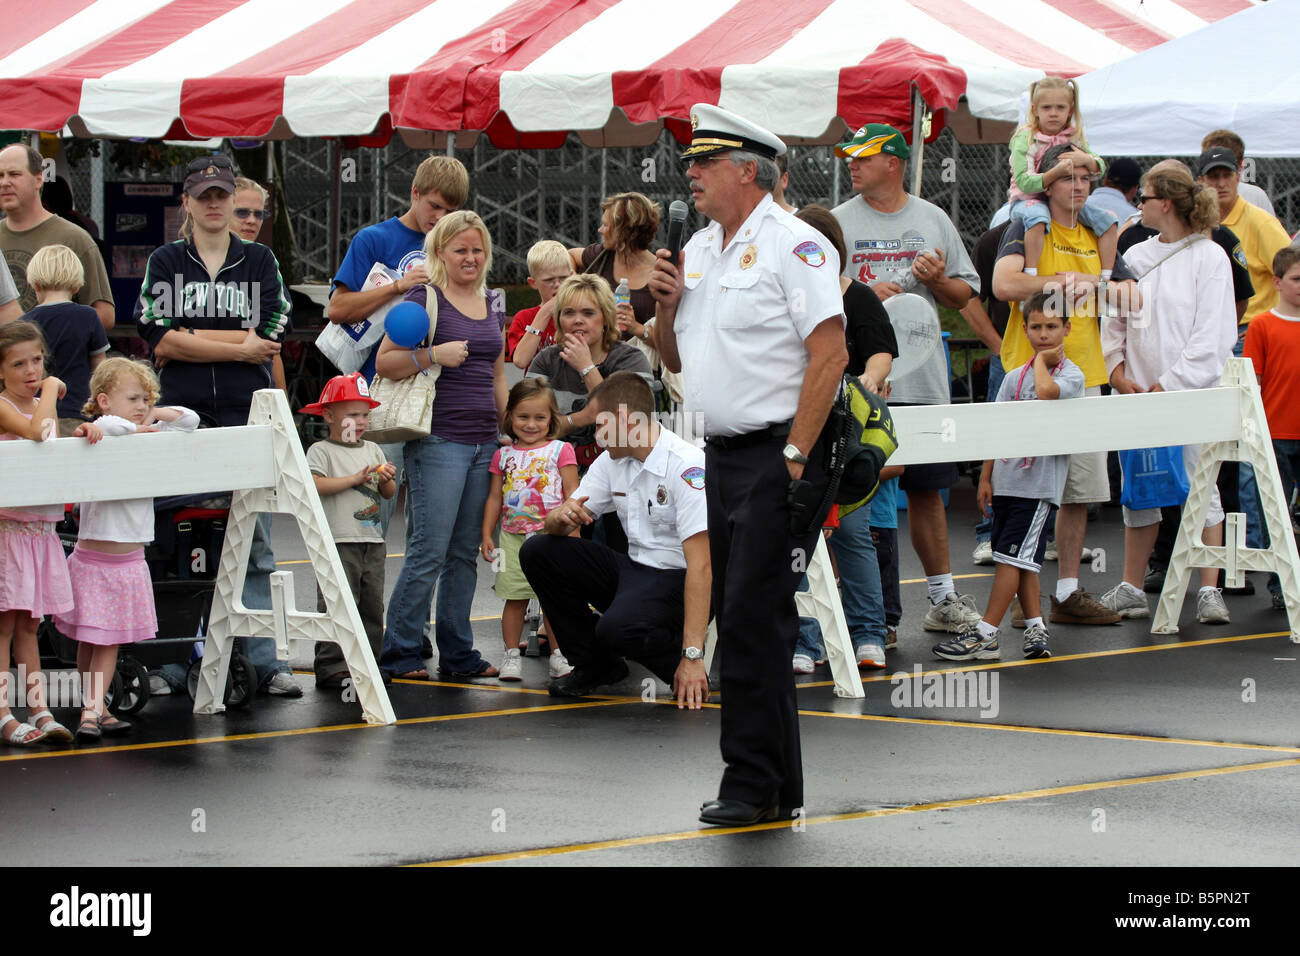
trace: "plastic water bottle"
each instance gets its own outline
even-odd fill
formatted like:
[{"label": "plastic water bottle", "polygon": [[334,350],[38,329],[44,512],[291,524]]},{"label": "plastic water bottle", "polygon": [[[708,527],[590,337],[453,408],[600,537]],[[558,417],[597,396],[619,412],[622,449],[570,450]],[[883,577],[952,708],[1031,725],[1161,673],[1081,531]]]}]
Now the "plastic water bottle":
[{"label": "plastic water bottle", "polygon": [[626,278],[620,278],[614,294],[616,306],[626,305],[630,305],[630,287]]}]

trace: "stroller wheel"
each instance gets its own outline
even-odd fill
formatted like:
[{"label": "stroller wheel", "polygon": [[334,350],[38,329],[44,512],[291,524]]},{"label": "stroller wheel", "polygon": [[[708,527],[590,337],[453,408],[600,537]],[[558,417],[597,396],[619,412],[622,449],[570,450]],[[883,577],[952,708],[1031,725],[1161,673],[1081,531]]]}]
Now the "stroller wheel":
[{"label": "stroller wheel", "polygon": [[[196,700],[201,667],[203,662],[201,657],[191,663],[187,671],[186,689],[191,701]],[[231,696],[231,679],[228,671],[227,679],[222,700],[224,704],[228,704]]]},{"label": "stroller wheel", "polygon": [[122,657],[118,662],[111,685],[110,694],[109,710],[116,714],[135,714],[147,704],[150,696],[148,671],[142,664],[130,657]]},{"label": "stroller wheel", "polygon": [[258,687],[256,669],[251,660],[244,654],[235,653],[231,659],[227,687],[227,703],[232,708],[241,708],[247,706],[256,694]]}]

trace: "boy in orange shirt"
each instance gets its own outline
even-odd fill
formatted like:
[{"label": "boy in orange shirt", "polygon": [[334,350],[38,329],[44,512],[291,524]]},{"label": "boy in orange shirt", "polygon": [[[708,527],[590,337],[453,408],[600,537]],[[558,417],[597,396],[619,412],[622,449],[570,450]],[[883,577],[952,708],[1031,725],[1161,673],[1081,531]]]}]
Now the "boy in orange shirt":
[{"label": "boy in orange shirt", "polygon": [[[1273,284],[1277,292],[1277,301],[1273,308],[1255,317],[1248,326],[1242,355],[1252,360],[1259,383],[1276,461],[1282,481],[1285,501],[1289,504],[1300,470],[1300,249],[1290,245],[1277,252],[1272,261]],[[1268,585],[1274,608],[1284,610],[1285,606],[1278,576],[1270,573]]]}]

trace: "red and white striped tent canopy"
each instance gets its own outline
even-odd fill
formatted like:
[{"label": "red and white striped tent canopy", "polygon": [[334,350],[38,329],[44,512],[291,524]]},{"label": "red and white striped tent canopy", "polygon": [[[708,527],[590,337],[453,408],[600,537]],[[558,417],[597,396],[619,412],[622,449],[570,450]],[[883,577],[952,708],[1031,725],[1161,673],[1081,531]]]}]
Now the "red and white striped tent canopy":
[{"label": "red and white striped tent canopy", "polygon": [[62,130],[93,136],[172,138],[388,135],[392,131],[485,131],[500,145],[558,145],[568,131],[586,131],[593,142],[649,141],[665,122],[681,136],[693,102],[718,102],[793,140],[821,140],[873,119],[908,125],[914,86],[933,109],[966,110],[975,117],[1015,122],[1027,84],[1047,73],[1072,76],[1115,62],[1253,5],[1249,0],[619,0],[5,0],[5,30],[0,36],[0,129]]}]

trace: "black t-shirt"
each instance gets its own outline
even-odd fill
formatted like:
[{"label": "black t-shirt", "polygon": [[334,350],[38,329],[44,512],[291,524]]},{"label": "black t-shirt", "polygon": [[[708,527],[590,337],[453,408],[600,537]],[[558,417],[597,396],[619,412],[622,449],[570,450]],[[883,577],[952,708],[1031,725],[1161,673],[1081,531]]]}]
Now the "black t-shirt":
[{"label": "black t-shirt", "polygon": [[82,408],[89,399],[90,357],[109,350],[109,342],[97,312],[93,308],[73,302],[59,302],[46,305],[39,305],[21,317],[40,326],[51,352],[45,371],[63,381],[66,386],[66,395],[57,401],[57,414],[62,418],[84,418]]},{"label": "black t-shirt", "polygon": [[865,370],[867,360],[873,355],[882,352],[888,352],[893,358],[898,356],[896,337],[887,313],[875,292],[868,285],[853,279],[843,295],[846,320],[846,342],[849,355],[849,360],[845,370],[849,375],[860,376]]},{"label": "black t-shirt", "polygon": [[972,257],[979,279],[981,291],[978,295],[999,336],[1004,336],[1011,309],[1010,304],[996,298],[993,293],[993,275],[998,249],[1004,234],[1011,223],[1009,221],[987,231],[979,237],[972,251]]},{"label": "black t-shirt", "polygon": [[[1239,302],[1250,299],[1254,294],[1254,288],[1239,239],[1229,228],[1220,225],[1213,227],[1210,237],[1225,250],[1229,258],[1234,284],[1234,299]],[[1159,232],[1138,222],[1126,229],[1120,236],[1118,242],[1118,251],[1122,254],[1134,245],[1154,236]]]}]

